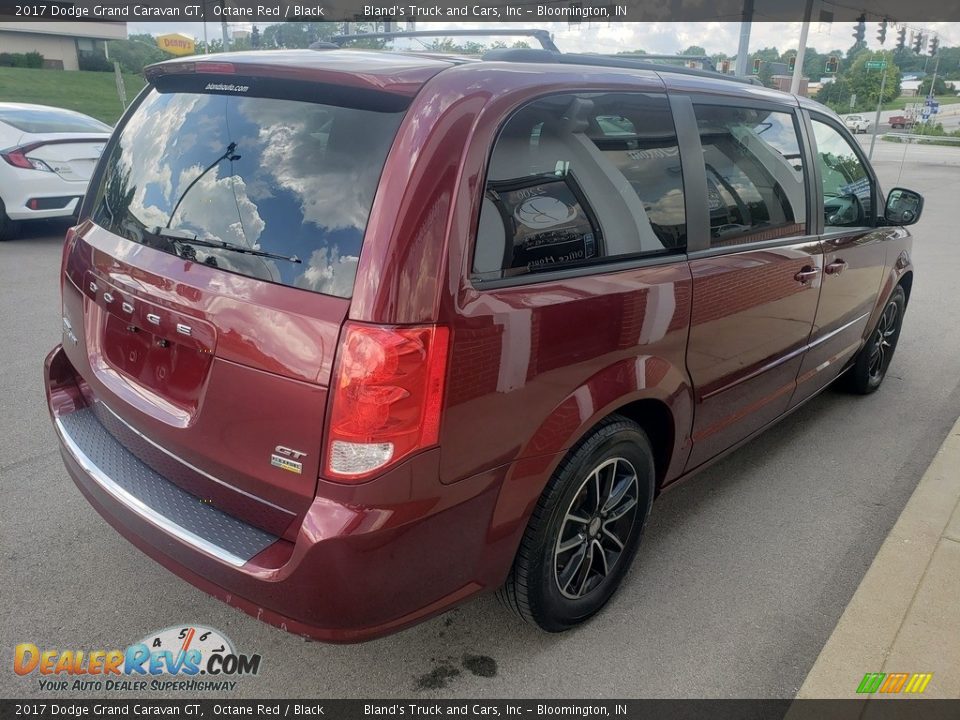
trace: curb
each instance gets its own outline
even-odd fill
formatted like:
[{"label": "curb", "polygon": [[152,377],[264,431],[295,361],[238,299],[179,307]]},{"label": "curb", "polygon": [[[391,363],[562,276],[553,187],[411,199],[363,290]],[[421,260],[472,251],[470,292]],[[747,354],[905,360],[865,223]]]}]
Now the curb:
[{"label": "curb", "polygon": [[927,698],[960,698],[960,522],[960,419],[954,424],[868,570],[798,692],[797,699],[831,698],[887,700],[885,694],[857,695],[855,691],[866,673],[934,673],[922,697]]}]

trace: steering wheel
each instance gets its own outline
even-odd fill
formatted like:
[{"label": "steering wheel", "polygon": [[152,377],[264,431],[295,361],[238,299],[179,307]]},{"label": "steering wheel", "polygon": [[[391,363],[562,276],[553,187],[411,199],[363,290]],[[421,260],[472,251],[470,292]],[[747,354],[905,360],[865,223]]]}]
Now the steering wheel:
[{"label": "steering wheel", "polygon": [[841,196],[837,195],[824,197],[824,208],[825,224],[829,226],[849,226],[859,224],[864,216],[863,208],[858,197],[853,194]]}]

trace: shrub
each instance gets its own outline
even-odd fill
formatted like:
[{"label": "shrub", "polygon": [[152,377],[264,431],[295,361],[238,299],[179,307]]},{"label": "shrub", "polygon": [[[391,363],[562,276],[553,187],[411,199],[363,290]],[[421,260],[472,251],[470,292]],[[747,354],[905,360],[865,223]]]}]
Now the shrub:
[{"label": "shrub", "polygon": [[20,53],[10,53],[4,52],[0,54],[0,66],[8,67],[31,68],[43,68],[44,56],[38,52]]},{"label": "shrub", "polygon": [[113,65],[104,55],[96,54],[85,55],[85,54],[78,57],[78,65],[80,70],[106,72],[113,71]]}]

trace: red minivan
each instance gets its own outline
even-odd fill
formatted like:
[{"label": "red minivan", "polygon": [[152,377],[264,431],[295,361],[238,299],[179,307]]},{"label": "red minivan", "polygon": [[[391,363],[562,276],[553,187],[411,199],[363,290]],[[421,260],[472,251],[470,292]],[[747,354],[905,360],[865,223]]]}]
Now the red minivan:
[{"label": "red minivan", "polygon": [[77,226],[68,231],[62,262],[62,341],[45,360],[46,394],[67,470],[90,503],[127,539],[185,580],[270,624],[324,641],[349,642],[380,636],[439,613],[485,590],[495,590],[521,617],[549,631],[561,631],[589,618],[607,602],[631,564],[656,495],[754,436],[838,379],[860,394],[879,387],[895,348],[913,280],[909,226],[922,211],[922,197],[898,187],[885,198],[865,154],[835,114],[817,103],[704,71],[546,49],[498,50],[479,60],[404,52],[319,49],[229,54],[160,63],[147,69],[148,86],[120,120],[95,171]]}]

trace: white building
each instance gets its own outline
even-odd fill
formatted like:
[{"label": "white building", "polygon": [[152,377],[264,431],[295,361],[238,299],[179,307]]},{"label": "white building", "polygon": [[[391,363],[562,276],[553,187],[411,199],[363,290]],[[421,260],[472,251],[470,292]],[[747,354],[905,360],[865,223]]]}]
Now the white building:
[{"label": "white building", "polygon": [[44,58],[44,67],[71,70],[79,70],[78,57],[85,55],[106,55],[106,40],[127,39],[127,22],[46,21],[42,22],[0,22],[0,51],[10,53],[39,52]]}]

